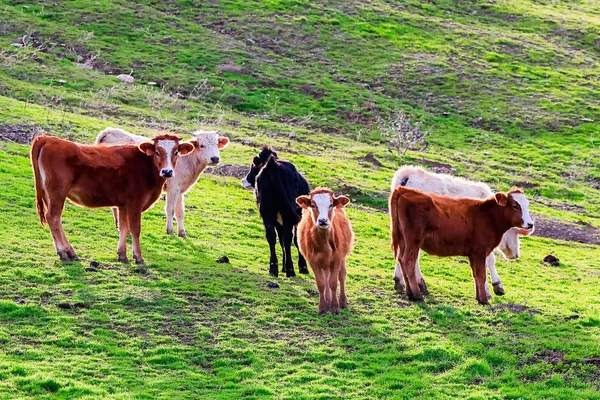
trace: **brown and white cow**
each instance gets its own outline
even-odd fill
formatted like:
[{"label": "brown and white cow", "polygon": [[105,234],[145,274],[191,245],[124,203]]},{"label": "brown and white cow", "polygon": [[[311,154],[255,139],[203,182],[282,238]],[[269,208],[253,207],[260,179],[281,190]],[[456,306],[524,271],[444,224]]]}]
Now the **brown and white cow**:
[{"label": "brown and white cow", "polygon": [[416,264],[420,249],[430,254],[437,256],[465,256],[469,258],[476,287],[476,298],[480,304],[488,304],[488,297],[486,291],[486,258],[499,244],[505,232],[513,227],[532,229],[534,224],[529,214],[529,203],[521,190],[516,188],[507,193],[500,192],[484,200],[472,198],[455,198],[428,193],[401,186],[392,191],[389,202],[391,221],[392,248],[396,259],[400,263],[406,284],[409,300],[423,301],[422,290],[426,288],[423,278],[417,279]]},{"label": "brown and white cow", "polygon": [[[333,192],[326,188],[317,188],[308,195],[298,196],[296,201],[303,209],[302,219],[298,225],[299,247],[301,252],[308,261],[315,276],[320,297],[319,306],[319,315],[330,311],[334,314],[338,314],[340,308],[347,308],[347,299],[345,287],[346,275],[346,259],[352,248],[354,236],[351,225],[345,213],[344,206],[349,203],[349,198],[342,196],[334,196]],[[340,285],[340,294],[338,302],[337,291],[338,280]]]},{"label": "brown and white cow", "polygon": [[[491,189],[486,183],[467,180],[446,174],[434,173],[417,166],[405,165],[397,170],[392,180],[391,191],[400,186],[423,190],[424,192],[453,197],[470,197],[484,199],[494,195]],[[505,257],[512,260],[518,258],[520,254],[520,236],[528,236],[533,233],[534,229],[510,228],[503,236],[498,248]],[[504,289],[499,275],[495,267],[496,259],[493,251],[486,259],[486,266],[490,273],[493,290],[496,295],[505,295]],[[404,293],[405,287],[400,264],[397,261],[394,274],[395,289]],[[422,277],[418,259],[416,270],[418,280]],[[491,295],[486,282],[486,290],[490,299]]]},{"label": "brown and white cow", "polygon": [[30,154],[35,180],[37,210],[42,226],[49,225],[57,253],[62,261],[79,260],[71,244],[67,240],[62,227],[62,212],[67,198],[76,204],[85,207],[116,207],[119,211],[120,236],[118,250],[118,261],[128,262],[126,251],[126,237],[130,231],[132,236],[133,256],[137,263],[143,263],[139,241],[142,213],[154,204],[160,196],[165,181],[174,175],[174,170],[178,157],[190,153],[195,147],[189,143],[179,143],[178,137],[168,134],[163,134],[138,145],[111,146],[83,145],[51,136],[39,136],[33,140]]},{"label": "brown and white cow", "polygon": [[[165,184],[166,198],[166,230],[168,234],[173,234],[173,217],[177,218],[178,236],[187,237],[184,225],[184,194],[198,181],[199,177],[207,166],[217,166],[221,161],[219,150],[228,146],[230,140],[226,137],[220,136],[218,131],[196,131],[192,134],[194,138],[190,141],[196,149],[188,157],[181,159],[176,168],[174,177]],[[97,136],[96,144],[140,144],[149,139],[117,128],[106,128]],[[118,227],[118,211],[113,208],[115,223]]]}]

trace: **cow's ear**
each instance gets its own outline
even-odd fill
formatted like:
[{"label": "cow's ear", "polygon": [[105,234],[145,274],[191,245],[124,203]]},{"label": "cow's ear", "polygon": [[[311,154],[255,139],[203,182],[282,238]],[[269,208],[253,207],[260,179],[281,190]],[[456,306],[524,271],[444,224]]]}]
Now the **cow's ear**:
[{"label": "cow's ear", "polygon": [[230,142],[228,138],[226,137],[219,137],[218,142],[218,148],[221,149],[222,149],[228,146]]},{"label": "cow's ear", "polygon": [[155,147],[153,142],[147,141],[149,142],[144,142],[140,144],[139,145],[138,147],[141,152],[144,153],[149,156],[153,156],[155,151]]},{"label": "cow's ear", "polygon": [[298,205],[304,209],[307,209],[311,204],[311,200],[309,196],[304,195],[296,198],[296,201]]},{"label": "cow's ear", "polygon": [[495,194],[495,198],[497,203],[501,206],[506,206],[507,202],[507,195],[504,193],[503,193],[500,192]]},{"label": "cow's ear", "polygon": [[261,163],[262,162],[261,159],[257,156],[256,155],[253,159],[253,165],[257,166],[258,167]]},{"label": "cow's ear", "polygon": [[179,154],[182,156],[186,155],[194,151],[196,147],[191,143],[187,142],[184,142],[180,144],[178,148]]},{"label": "cow's ear", "polygon": [[194,147],[194,151],[196,152],[200,151],[199,143],[197,139],[193,139],[188,142],[189,143],[191,143]]},{"label": "cow's ear", "polygon": [[337,196],[339,197],[334,197],[333,205],[337,208],[342,208],[350,202],[350,201],[347,197],[343,196]]}]

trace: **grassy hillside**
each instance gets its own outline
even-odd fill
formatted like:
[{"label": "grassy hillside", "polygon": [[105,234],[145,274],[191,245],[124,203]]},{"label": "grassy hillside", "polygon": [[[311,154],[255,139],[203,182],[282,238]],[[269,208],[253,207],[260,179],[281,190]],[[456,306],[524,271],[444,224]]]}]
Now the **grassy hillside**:
[{"label": "grassy hillside", "polygon": [[[525,187],[537,219],[544,222],[551,237],[570,239],[557,225],[597,242],[600,223],[600,155],[597,125],[600,118],[600,8],[595,1],[496,0],[492,1],[276,1],[168,2],[70,1],[33,3],[0,0],[0,223],[0,398],[529,398],[598,398],[600,375],[600,247],[536,236],[522,240],[522,258],[513,262],[500,260],[498,268],[508,295],[494,298],[490,308],[477,306],[467,260],[423,257],[422,268],[431,292],[424,304],[413,305],[393,291],[386,197],[394,170],[404,162],[441,167],[461,176],[484,180],[501,191],[515,184]],[[117,126],[150,136],[160,129],[184,134],[200,128],[220,128],[233,142],[221,155],[226,165],[247,166],[259,146],[267,142],[299,167],[313,185],[327,185],[353,198],[349,213],[358,239],[348,262],[350,308],[337,317],[318,317],[313,277],[268,278],[268,250],[252,193],[243,190],[235,176],[205,175],[187,197],[187,241],[164,234],[163,200],[143,216],[142,245],[147,267],[115,263],[118,236],[109,210],[89,210],[67,205],[64,217],[65,232],[83,261],[75,263],[57,262],[49,231],[40,227],[35,214],[33,183],[26,138],[42,132],[88,143],[106,126]],[[376,122],[402,109],[430,132],[428,149],[399,155],[389,150]],[[549,253],[562,261],[557,268],[540,262]],[[114,75],[132,73],[134,85],[122,84]],[[371,151],[382,166],[359,160]],[[91,260],[101,263],[96,271],[86,271]],[[224,254],[232,264],[215,263]],[[62,303],[82,306],[64,310]]]}]

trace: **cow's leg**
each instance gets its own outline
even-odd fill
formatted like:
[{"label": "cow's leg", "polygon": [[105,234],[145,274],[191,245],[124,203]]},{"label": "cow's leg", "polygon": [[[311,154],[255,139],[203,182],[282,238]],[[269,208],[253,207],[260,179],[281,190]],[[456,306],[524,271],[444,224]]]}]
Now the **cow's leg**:
[{"label": "cow's leg", "polygon": [[296,275],[294,270],[293,261],[291,253],[291,248],[293,240],[293,226],[285,225],[281,227],[279,232],[281,241],[283,234],[283,240],[282,244],[283,248],[283,263],[286,274],[286,277],[295,277]]},{"label": "cow's leg", "polygon": [[116,229],[119,230],[119,212],[118,208],[114,207],[112,207],[113,218]]},{"label": "cow's leg", "polygon": [[166,216],[166,230],[167,234],[172,235],[173,233],[173,220],[177,198],[178,196],[172,195],[174,194],[170,191],[167,193],[166,200],[165,212]]},{"label": "cow's leg", "polygon": [[[495,294],[501,296],[505,294],[505,292],[495,266],[496,258],[493,252],[488,255],[486,259],[486,267],[489,271],[491,276],[491,280],[493,288]],[[489,292],[489,287],[486,281],[486,291],[488,295],[488,298],[491,298],[491,294]]]},{"label": "cow's leg", "polygon": [[124,263],[130,263],[127,256],[126,243],[127,237],[129,230],[128,216],[125,208],[120,208],[118,212],[119,220],[118,225],[120,234],[119,239],[118,250],[117,248],[118,261]]},{"label": "cow's leg", "polygon": [[399,293],[404,293],[405,291],[404,277],[403,276],[402,269],[400,261],[400,251],[398,251],[396,255],[396,262],[393,280],[394,280],[394,289]]},{"label": "cow's leg", "polygon": [[141,210],[137,210],[127,209],[127,218],[132,239],[133,257],[137,265],[138,264],[143,264],[145,263],[141,253],[140,241],[141,225],[141,217],[142,215]]},{"label": "cow's leg", "polygon": [[486,280],[487,276],[485,264],[485,254],[481,255],[473,255],[469,257],[470,262],[475,283],[476,294],[476,298],[479,303],[484,305],[489,304],[487,295],[486,290]]},{"label": "cow's leg", "polygon": [[419,246],[413,243],[406,243],[406,245],[400,262],[402,267],[405,278],[407,289],[407,295],[409,300],[418,301],[423,301],[424,299],[421,293],[417,279],[416,269],[416,265],[419,253]]},{"label": "cow's leg", "polygon": [[335,263],[330,266],[330,273],[328,279],[328,283],[330,296],[330,311],[334,314],[339,314],[340,306],[337,295],[337,288],[339,279],[340,263]]},{"label": "cow's leg", "polygon": [[184,225],[184,195],[180,194],[178,197],[176,204],[175,213],[178,229],[178,236],[184,238],[186,238],[186,233]]},{"label": "cow's leg", "polygon": [[340,265],[338,276],[340,285],[339,308],[346,308],[348,307],[346,291],[346,279],[347,275],[346,262],[347,261],[343,260]]},{"label": "cow's leg", "polygon": [[62,214],[64,207],[65,197],[56,195],[52,197],[49,193],[46,197],[49,197],[47,204],[46,220],[47,220],[51,233],[57,254],[61,261],[75,261],[79,260],[71,245],[66,238],[62,225]]},{"label": "cow's leg", "polygon": [[420,251],[417,257],[415,270],[416,272],[416,276],[418,283],[420,289],[423,294],[429,294],[427,285],[426,284],[424,280],[424,278],[420,269],[419,258],[420,260]]},{"label": "cow's leg", "polygon": [[279,272],[278,269],[278,262],[276,252],[276,247],[277,235],[275,229],[275,224],[265,223],[265,228],[266,238],[270,247],[270,261],[269,274],[273,276],[277,277]]},{"label": "cow's leg", "polygon": [[296,225],[293,232],[294,238],[294,244],[298,251],[299,256],[298,259],[298,263],[299,273],[302,274],[309,274],[307,263],[304,257],[300,251],[298,244],[297,225]]},{"label": "cow's leg", "polygon": [[317,288],[319,292],[319,315],[326,314],[329,310],[329,305],[327,297],[328,293],[327,277],[324,270],[317,266],[313,266],[313,272],[316,278]]}]

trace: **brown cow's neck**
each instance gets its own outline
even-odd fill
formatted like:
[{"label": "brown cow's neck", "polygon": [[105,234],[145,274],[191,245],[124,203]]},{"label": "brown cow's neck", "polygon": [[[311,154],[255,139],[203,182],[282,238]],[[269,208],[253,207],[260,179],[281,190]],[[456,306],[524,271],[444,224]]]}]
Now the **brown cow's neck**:
[{"label": "brown cow's neck", "polygon": [[488,211],[490,216],[493,223],[494,228],[495,240],[497,240],[496,246],[499,244],[505,232],[512,228],[512,225],[506,221],[504,214],[504,207],[499,205],[494,198],[484,201],[483,206]]}]

